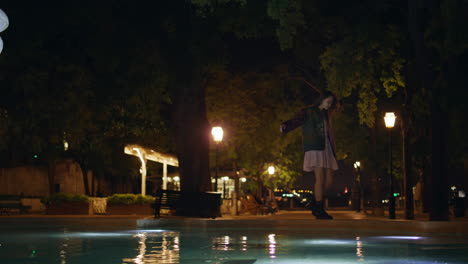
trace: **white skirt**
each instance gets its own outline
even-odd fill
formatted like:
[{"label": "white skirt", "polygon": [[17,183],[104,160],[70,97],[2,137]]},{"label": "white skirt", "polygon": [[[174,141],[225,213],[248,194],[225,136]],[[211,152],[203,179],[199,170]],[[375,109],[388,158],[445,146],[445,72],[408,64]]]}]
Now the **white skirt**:
[{"label": "white skirt", "polygon": [[335,157],[333,153],[332,148],[328,139],[327,138],[324,150],[312,150],[305,152],[304,159],[304,164],[303,168],[305,172],[310,172],[314,171],[314,168],[326,168],[334,170],[338,170],[338,165]]}]

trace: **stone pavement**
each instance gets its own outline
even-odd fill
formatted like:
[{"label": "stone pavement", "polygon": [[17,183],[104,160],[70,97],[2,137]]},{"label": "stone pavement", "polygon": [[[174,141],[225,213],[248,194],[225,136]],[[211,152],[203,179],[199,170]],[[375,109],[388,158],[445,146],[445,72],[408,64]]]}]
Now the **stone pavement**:
[{"label": "stone pavement", "polygon": [[273,215],[246,215],[234,216],[226,215],[215,220],[225,220],[229,222],[233,220],[244,220],[246,225],[256,225],[256,222],[263,223],[273,222],[276,225],[296,227],[299,226],[307,228],[342,229],[379,231],[397,233],[401,232],[412,233],[428,233],[468,235],[468,217],[455,218],[451,217],[449,221],[428,221],[428,215],[417,215],[414,220],[405,220],[402,211],[397,211],[396,219],[388,219],[388,213],[384,216],[379,216],[367,215],[362,212],[340,209],[342,210],[327,210],[328,213],[334,217],[334,220],[318,220],[312,216],[310,211],[301,210],[287,211],[283,210]]},{"label": "stone pavement", "polygon": [[[305,219],[316,220],[309,210],[281,210],[277,213],[272,215],[240,215],[238,216],[226,215],[218,219],[240,220],[245,219],[257,219],[280,220],[284,220]],[[334,217],[335,220],[365,220],[363,219],[372,220],[389,220],[387,211],[384,216],[378,216],[367,214],[363,212],[358,212],[351,210],[342,208],[340,209],[328,209],[327,212]],[[390,221],[398,221],[405,220],[403,210],[396,210],[396,219]],[[462,217],[455,217],[451,216],[449,221],[464,222],[468,222],[468,216]],[[415,216],[415,220],[420,221],[428,221],[429,218],[428,214],[420,214]]]},{"label": "stone pavement", "polygon": [[66,218],[75,219],[82,221],[86,219],[98,223],[106,223],[109,221],[126,222],[135,220],[140,223],[146,222],[151,225],[172,225],[179,222],[205,225],[203,222],[209,225],[220,226],[240,226],[259,227],[272,226],[288,228],[292,227],[309,228],[318,228],[338,230],[342,229],[355,230],[366,230],[399,233],[399,232],[414,233],[430,233],[468,235],[468,217],[457,218],[451,217],[450,221],[428,221],[427,215],[417,215],[415,220],[404,220],[403,211],[397,211],[397,219],[392,220],[385,216],[379,216],[367,215],[361,212],[359,213],[345,208],[339,209],[334,209],[326,210],[333,216],[335,220],[318,220],[312,216],[310,211],[302,210],[282,210],[275,214],[271,215],[241,215],[237,216],[225,215],[214,220],[205,218],[189,218],[177,216],[163,216],[159,219],[155,219],[152,215],[56,215],[33,214],[1,216],[0,221],[6,220],[8,223],[15,218],[23,218],[48,219],[62,219]]}]

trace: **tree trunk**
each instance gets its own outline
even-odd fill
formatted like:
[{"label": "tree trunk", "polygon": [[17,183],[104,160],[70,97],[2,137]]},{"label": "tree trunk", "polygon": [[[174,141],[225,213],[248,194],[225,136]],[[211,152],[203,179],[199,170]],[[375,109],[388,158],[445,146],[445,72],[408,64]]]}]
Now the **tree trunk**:
[{"label": "tree trunk", "polygon": [[82,176],[84,187],[85,195],[89,196],[90,195],[89,190],[89,184],[87,175],[88,169],[88,167],[83,163],[81,164],[80,164],[82,171]]},{"label": "tree trunk", "polygon": [[409,134],[409,121],[410,117],[407,111],[403,110],[402,115],[401,129],[402,133],[402,156],[404,189],[401,190],[404,192],[405,202],[405,219],[410,220],[414,220],[414,210],[413,201],[414,203],[413,194],[413,177],[411,171],[411,158],[412,156],[410,139]]},{"label": "tree trunk", "polygon": [[422,167],[423,172],[422,179],[422,205],[423,213],[427,213],[430,211],[431,201],[431,195],[429,187],[430,187],[431,171],[430,164],[429,166],[430,161],[427,159],[428,160],[424,160],[423,169]]},{"label": "tree trunk", "polygon": [[186,191],[201,192],[210,190],[209,153],[209,146],[210,132],[205,109],[204,100],[204,96],[199,93],[203,92],[198,90],[198,94],[193,95],[185,94],[183,102],[178,105],[175,115],[174,121],[176,128],[175,134],[176,136],[176,144],[177,154],[179,161],[179,169],[181,176],[181,190]]},{"label": "tree trunk", "polygon": [[171,94],[173,98],[173,122],[175,131],[176,150],[179,162],[179,168],[181,180],[181,190],[187,192],[201,192],[211,190],[209,163],[209,153],[210,131],[206,113],[205,100],[205,88],[202,84],[202,70],[203,66],[195,57],[194,52],[197,48],[196,41],[193,40],[195,27],[193,24],[192,15],[191,2],[185,1],[185,3],[179,8],[180,14],[177,24],[177,33],[175,33],[175,38],[168,42],[169,56],[170,88]]},{"label": "tree trunk", "polygon": [[91,180],[91,192],[90,192],[93,197],[96,197],[96,193],[95,186],[96,183],[95,178],[95,171],[93,171]]},{"label": "tree trunk", "polygon": [[49,190],[49,194],[53,194],[56,192],[55,188],[55,184],[56,164],[55,160],[53,161],[49,161],[48,166],[48,174]]},{"label": "tree trunk", "polygon": [[239,178],[238,169],[236,160],[233,161],[234,180],[234,184],[235,186],[234,191],[234,195],[235,199],[233,199],[234,205],[233,203],[234,209],[234,213],[235,215],[239,215],[239,211],[237,199],[238,201],[240,193],[239,191],[239,187],[240,183]]},{"label": "tree trunk", "polygon": [[[380,173],[377,168],[379,166],[374,166],[369,169],[369,174],[371,178],[371,194],[372,206],[376,208],[378,207],[382,207],[382,202],[381,202],[383,198],[382,193],[382,178],[380,177]],[[377,133],[375,125],[374,127],[369,129],[370,135],[371,143],[369,146],[369,150],[371,154],[371,156],[376,157],[377,157]]]},{"label": "tree trunk", "polygon": [[431,221],[448,221],[448,200],[449,194],[447,177],[446,173],[448,168],[447,163],[448,163],[447,158],[446,129],[448,125],[446,112],[445,113],[437,102],[433,102],[432,111],[432,155],[431,162],[432,166],[431,181],[431,188],[432,198],[430,212],[429,216]]},{"label": "tree trunk", "polygon": [[431,143],[431,171],[430,176],[426,190],[431,192],[431,203],[429,207],[430,221],[448,220],[448,187],[446,174],[447,170],[447,151],[446,153],[448,121],[447,120],[448,116],[443,108],[441,104],[441,97],[443,94],[441,90],[440,84],[435,84],[434,76],[436,75],[430,68],[430,64],[437,64],[436,59],[431,60],[431,56],[425,44],[424,35],[430,22],[431,16],[434,10],[434,1],[409,0],[408,5],[408,27],[412,44],[412,52],[417,69],[416,76],[421,89],[432,92],[430,100],[431,122]]}]

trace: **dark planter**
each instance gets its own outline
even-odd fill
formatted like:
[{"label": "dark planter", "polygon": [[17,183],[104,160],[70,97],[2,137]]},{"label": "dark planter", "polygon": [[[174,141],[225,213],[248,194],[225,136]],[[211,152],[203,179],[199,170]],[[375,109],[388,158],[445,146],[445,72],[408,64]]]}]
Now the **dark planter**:
[{"label": "dark planter", "polygon": [[176,215],[181,216],[195,217],[210,218],[214,219],[221,216],[220,208],[221,204],[221,194],[213,192],[196,192],[186,193],[182,192],[179,200],[176,207]]},{"label": "dark planter", "polygon": [[455,197],[454,209],[454,213],[455,217],[464,217],[465,215],[466,208],[465,205],[465,198],[463,198],[457,197],[456,199]]},{"label": "dark planter", "polygon": [[118,204],[107,204],[106,214],[111,215],[153,215],[154,213],[154,209],[152,208],[152,204],[136,204],[132,205]]},{"label": "dark planter", "polygon": [[89,203],[71,202],[64,202],[62,203],[54,204],[50,204],[46,205],[46,214],[51,215],[89,215],[90,213],[90,208]]}]

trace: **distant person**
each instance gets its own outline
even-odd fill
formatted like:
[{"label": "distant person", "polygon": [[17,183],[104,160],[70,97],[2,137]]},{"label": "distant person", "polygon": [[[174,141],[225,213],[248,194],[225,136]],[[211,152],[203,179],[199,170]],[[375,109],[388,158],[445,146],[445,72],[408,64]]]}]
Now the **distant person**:
[{"label": "distant person", "polygon": [[314,197],[308,207],[312,210],[312,214],[318,219],[334,219],[324,210],[324,192],[328,190],[332,184],[333,172],[338,170],[338,166],[335,153],[335,144],[329,121],[329,110],[335,102],[335,96],[329,92],[324,92],[314,104],[303,109],[291,119],[281,124],[280,131],[283,133],[287,133],[302,125],[303,137],[303,144],[305,153],[304,158],[303,170],[307,172],[314,172],[315,176],[314,191]]}]

